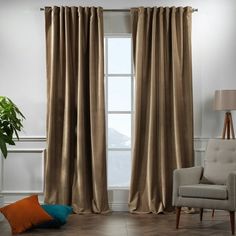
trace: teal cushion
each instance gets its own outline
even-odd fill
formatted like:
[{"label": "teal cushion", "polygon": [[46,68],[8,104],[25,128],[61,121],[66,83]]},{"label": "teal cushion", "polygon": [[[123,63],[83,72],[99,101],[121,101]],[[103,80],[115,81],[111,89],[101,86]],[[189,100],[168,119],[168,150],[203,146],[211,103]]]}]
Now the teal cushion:
[{"label": "teal cushion", "polygon": [[46,205],[41,205],[42,208],[51,216],[52,216],[54,220],[52,221],[47,222],[42,224],[37,227],[41,228],[58,228],[62,225],[64,225],[67,221],[68,216],[73,212],[72,207],[64,205],[48,205],[44,204]]}]

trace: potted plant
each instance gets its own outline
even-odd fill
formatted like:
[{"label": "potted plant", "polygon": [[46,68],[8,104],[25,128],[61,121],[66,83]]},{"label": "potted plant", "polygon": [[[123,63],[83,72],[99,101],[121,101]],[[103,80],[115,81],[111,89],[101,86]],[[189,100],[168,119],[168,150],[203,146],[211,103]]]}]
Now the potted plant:
[{"label": "potted plant", "polygon": [[[0,157],[2,152],[3,158],[7,158],[8,151],[7,150],[7,144],[11,145],[15,145],[14,138],[14,134],[19,141],[19,139],[18,132],[22,130],[23,127],[22,122],[25,118],[16,105],[8,98],[4,96],[0,96]],[[0,193],[0,205],[3,204],[3,197]]]}]

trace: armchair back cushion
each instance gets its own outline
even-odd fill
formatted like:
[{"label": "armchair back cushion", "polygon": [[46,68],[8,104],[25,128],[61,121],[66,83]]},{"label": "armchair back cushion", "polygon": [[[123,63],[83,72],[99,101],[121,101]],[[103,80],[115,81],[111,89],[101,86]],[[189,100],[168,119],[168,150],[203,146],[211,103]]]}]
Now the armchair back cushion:
[{"label": "armchair back cushion", "polygon": [[206,152],[205,159],[205,166],[202,181],[200,182],[205,183],[219,184],[221,185],[226,184],[227,178],[230,172],[235,171],[236,169],[236,140],[234,139],[229,140],[215,139],[211,139],[213,140],[209,140]]}]

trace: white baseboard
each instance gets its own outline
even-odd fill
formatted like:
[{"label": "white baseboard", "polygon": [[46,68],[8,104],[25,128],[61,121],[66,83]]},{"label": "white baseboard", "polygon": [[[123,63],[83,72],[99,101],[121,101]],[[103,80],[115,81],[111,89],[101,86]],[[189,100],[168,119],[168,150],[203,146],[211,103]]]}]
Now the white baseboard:
[{"label": "white baseboard", "polygon": [[129,211],[128,204],[123,202],[124,203],[109,203],[109,206],[111,210],[116,212],[123,211],[121,212],[125,211],[125,212]]}]

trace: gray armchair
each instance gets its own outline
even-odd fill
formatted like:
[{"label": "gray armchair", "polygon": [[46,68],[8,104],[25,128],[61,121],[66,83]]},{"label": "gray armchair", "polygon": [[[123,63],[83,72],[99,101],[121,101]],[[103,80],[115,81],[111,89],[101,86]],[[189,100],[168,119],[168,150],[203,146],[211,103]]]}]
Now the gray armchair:
[{"label": "gray armchair", "polygon": [[203,209],[217,209],[229,211],[230,214],[231,230],[234,235],[235,222],[236,196],[236,140],[211,139],[208,143],[205,158],[205,163],[204,168],[199,166],[200,167],[184,168],[175,170],[173,176],[173,204],[176,208],[176,227],[178,230],[181,208],[182,206],[189,207],[200,208],[200,220],[202,220],[203,213]]}]

